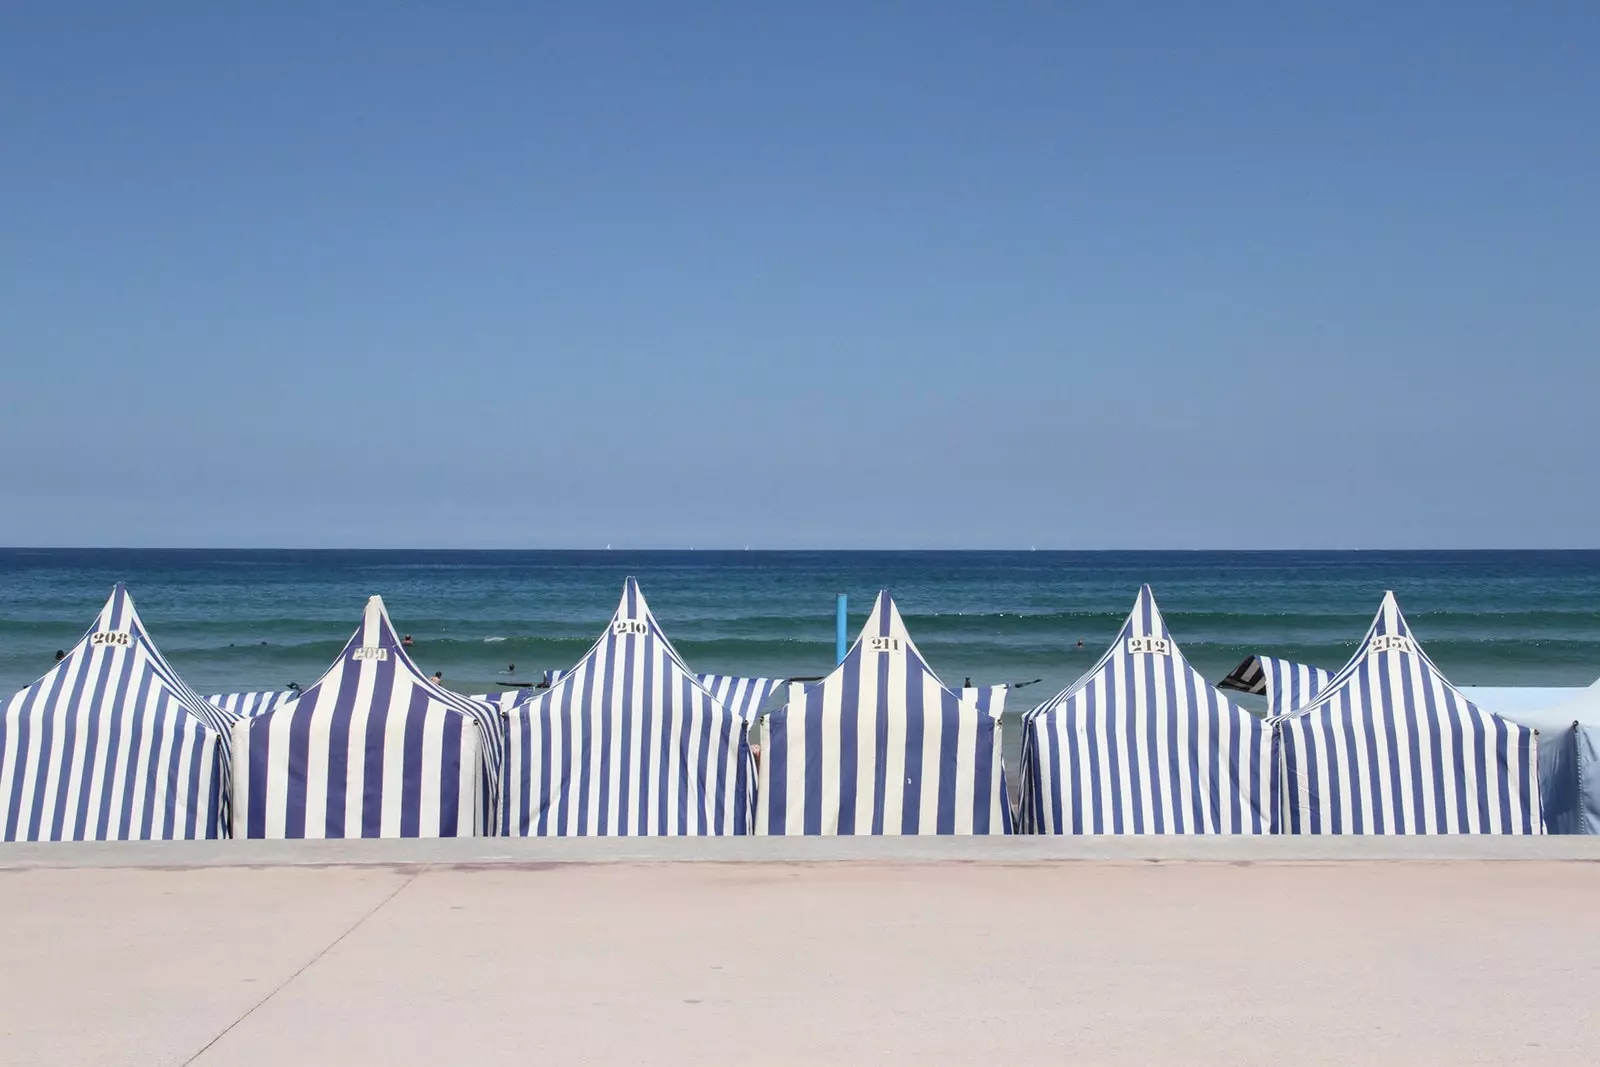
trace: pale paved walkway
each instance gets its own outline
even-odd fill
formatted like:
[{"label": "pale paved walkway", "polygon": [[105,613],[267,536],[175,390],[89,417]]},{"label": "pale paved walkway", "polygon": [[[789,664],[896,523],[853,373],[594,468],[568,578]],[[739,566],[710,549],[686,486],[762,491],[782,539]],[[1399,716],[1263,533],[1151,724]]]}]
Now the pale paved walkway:
[{"label": "pale paved walkway", "polygon": [[[0,851],[0,1050],[6,1064],[480,1064],[1449,1063],[1593,1063],[1600,1059],[1600,865],[1592,862],[1373,859],[1316,863],[1288,848],[1213,850],[1213,863],[1161,858],[1195,846],[1149,842],[1114,859],[1016,861],[1026,852],[957,844],[936,848],[876,842],[886,862],[795,863],[774,855],[759,863],[630,862],[622,845],[534,847],[514,842],[497,863],[461,843],[280,849],[276,863],[368,862],[363,866],[206,866],[198,861],[244,843],[165,850],[78,848],[77,867],[37,867],[27,849]],[[93,866],[96,856],[129,864],[158,855],[165,868]],[[667,855],[697,853],[701,846],[663,846]],[[1419,856],[1450,842],[1412,842]]]}]

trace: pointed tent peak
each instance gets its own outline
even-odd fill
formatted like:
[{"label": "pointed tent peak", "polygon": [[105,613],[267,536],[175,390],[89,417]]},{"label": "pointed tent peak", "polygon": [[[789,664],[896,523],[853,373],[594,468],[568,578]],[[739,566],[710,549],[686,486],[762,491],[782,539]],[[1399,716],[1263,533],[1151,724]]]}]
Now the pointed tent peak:
[{"label": "pointed tent peak", "polygon": [[121,649],[134,653],[186,709],[214,729],[225,734],[230,723],[238,718],[237,714],[211,705],[191,689],[167,662],[145,628],[125,584],[119,581],[115,585],[90,628],[68,652],[28,688],[45,683],[62,672],[75,670],[83,658]]},{"label": "pointed tent peak", "polygon": [[1134,604],[1121,629],[1092,668],[1085,672],[1065,688],[1035,706],[1023,716],[1027,720],[1058,707],[1101,677],[1112,667],[1133,657],[1160,657],[1171,663],[1175,671],[1189,671],[1193,676],[1197,686],[1211,687],[1224,706],[1237,707],[1222,694],[1214,689],[1186,660],[1167,627],[1150,585],[1144,583],[1136,596]]},{"label": "pointed tent peak", "polygon": [[1380,606],[1361,648],[1353,659],[1353,663],[1368,656],[1384,652],[1416,654],[1419,650],[1407,623],[1399,607],[1397,599],[1392,591],[1386,591]]},{"label": "pointed tent peak", "polygon": [[329,669],[312,685],[303,689],[295,701],[288,701],[278,707],[284,708],[320,688],[341,669],[352,668],[364,662],[376,663],[379,671],[404,670],[412,676],[416,684],[422,687],[436,699],[460,710],[473,703],[466,697],[435,683],[410,657],[388,613],[381,595],[372,595],[365,603],[361,622]]},{"label": "pointed tent peak", "polygon": [[1385,591],[1374,625],[1374,632],[1378,634],[1388,634],[1406,636],[1410,635],[1409,627],[1401,611],[1396,597],[1393,591]]},{"label": "pointed tent peak", "polygon": [[626,576],[620,601],[613,619],[613,623],[628,621],[647,623],[654,623],[652,613],[635,576]]},{"label": "pointed tent peak", "polygon": [[855,644],[859,646],[864,642],[898,640],[914,650],[914,646],[897,605],[888,589],[881,589],[876,596],[872,610]]},{"label": "pointed tent peak", "polygon": [[132,598],[128,592],[125,583],[118,581],[114,586],[97,617],[91,634],[102,633],[123,632],[133,634],[142,634],[143,628]]},{"label": "pointed tent peak", "polygon": [[876,637],[907,636],[903,620],[897,606],[888,589],[881,589],[876,595],[873,608],[863,631],[863,635]]},{"label": "pointed tent peak", "polygon": [[[846,655],[845,663],[859,660],[865,656],[882,654],[899,655],[903,654],[914,660],[919,669],[938,679],[937,675],[922,657],[907,629],[895,601],[887,588],[877,594],[872,611],[862,629]],[[834,673],[844,668],[842,663]]]},{"label": "pointed tent peak", "polygon": [[[1171,637],[1150,585],[1142,584],[1120,636],[1125,640],[1138,639],[1148,639],[1171,642]],[[1134,652],[1140,651],[1140,647],[1130,646],[1125,651]]]},{"label": "pointed tent peak", "polygon": [[359,630],[352,638],[346,650],[348,655],[353,648],[379,648],[399,650],[401,643],[382,597],[374,594],[367,601],[364,607],[362,624]]}]

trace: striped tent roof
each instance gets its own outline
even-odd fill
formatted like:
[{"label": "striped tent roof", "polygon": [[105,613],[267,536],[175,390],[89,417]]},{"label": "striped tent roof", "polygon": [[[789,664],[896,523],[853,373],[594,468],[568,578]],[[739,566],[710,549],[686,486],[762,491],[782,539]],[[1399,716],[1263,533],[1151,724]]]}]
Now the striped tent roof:
[{"label": "striped tent roof", "polygon": [[1271,732],[1261,720],[1226,699],[1186,661],[1167,627],[1148,584],[1141,591],[1118,636],[1093,669],[1069,687],[1026,714],[1019,825],[1026,832],[1062,834],[1271,833],[1275,803]]},{"label": "striped tent roof", "polygon": [[753,806],[754,766],[745,719],[718,701],[687,668],[653,616],[634,578],[627,578],[613,619],[583,659],[547,690],[533,692],[506,710],[507,748],[502,830],[512,836],[747,834]]},{"label": "striped tent roof", "polygon": [[753,722],[773,694],[786,684],[785,679],[753,678],[711,674],[698,674],[696,679],[724,705],[748,722]]},{"label": "striped tent roof", "polygon": [[237,716],[205,702],[175,673],[149,637],[124,584],[118,583],[89,631],[53,669],[9,700],[0,716],[0,814],[5,840],[98,840],[214,838],[226,835],[227,729]]},{"label": "striped tent roof", "polygon": [[1423,833],[1539,833],[1543,830],[1537,780],[1537,733],[1477,707],[1446,680],[1416,642],[1392,592],[1387,594],[1357,654],[1309,704],[1275,720],[1280,734],[1285,832],[1376,834]]},{"label": "striped tent roof", "polygon": [[468,699],[478,703],[489,705],[501,713],[518,703],[522,702],[529,698],[531,688],[516,687],[493,693],[479,694],[473,694]]},{"label": "striped tent roof", "polygon": [[1268,717],[1275,717],[1289,712],[1310,702],[1332,678],[1335,672],[1280,658],[1252,655],[1247,657],[1218,684],[1218,688],[1266,696],[1268,701]]},{"label": "striped tent roof", "polygon": [[980,711],[978,689],[965,698],[942,683],[916,648],[888,591],[881,591],[863,631],[838,667],[821,682],[791,685],[788,704],[766,716],[758,795],[757,832],[764,834],[978,834],[1011,832],[1011,819],[1002,758],[1000,721],[1005,691],[989,691],[989,708]]},{"label": "striped tent roof", "polygon": [[234,830],[238,837],[311,838],[467,836],[491,832],[503,743],[498,710],[438,686],[419,669],[405,651],[380,597],[368,600],[361,624],[328,671],[294,700],[240,722],[234,727]]},{"label": "striped tent roof", "polygon": [[248,718],[273,709],[295,698],[298,694],[296,690],[282,689],[270,691],[258,691],[211,695],[206,698],[207,702],[222,708],[239,717]]}]

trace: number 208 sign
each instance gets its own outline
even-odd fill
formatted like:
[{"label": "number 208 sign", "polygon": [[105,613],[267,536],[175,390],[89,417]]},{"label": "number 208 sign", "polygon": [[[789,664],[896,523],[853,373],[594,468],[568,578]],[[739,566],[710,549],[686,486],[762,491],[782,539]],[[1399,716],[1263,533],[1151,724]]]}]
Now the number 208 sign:
[{"label": "number 208 sign", "polygon": [[99,631],[92,633],[90,641],[91,646],[129,647],[131,643],[131,634],[127,631]]},{"label": "number 208 sign", "polygon": [[1167,656],[1171,654],[1171,643],[1169,639],[1153,637],[1134,637],[1127,640],[1127,653],[1132,654],[1143,654]]}]

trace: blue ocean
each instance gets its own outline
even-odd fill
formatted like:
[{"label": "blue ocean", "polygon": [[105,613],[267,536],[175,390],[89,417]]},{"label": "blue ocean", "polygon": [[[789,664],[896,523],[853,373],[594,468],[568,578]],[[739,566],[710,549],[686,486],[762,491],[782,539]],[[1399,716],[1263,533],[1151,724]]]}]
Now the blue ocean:
[{"label": "blue ocean", "polygon": [[489,691],[577,661],[610,618],[626,575],[637,575],[657,617],[692,668],[698,671],[793,677],[822,675],[833,663],[835,595],[849,595],[852,631],[862,623],[878,588],[891,589],[924,656],[949,684],[1032,683],[1011,698],[1014,711],[1065,686],[1093,663],[1121,624],[1141,583],[1151,584],[1176,638],[1190,661],[1215,682],[1247,653],[1266,652],[1336,669],[1359,642],[1385,588],[1395,590],[1418,638],[1449,677],[1461,685],[1579,685],[1600,676],[1600,552],[921,552],[77,550],[6,549],[0,557],[0,691],[28,685],[85,632],[115,581],[126,581],[150,633],[179,672],[203,693],[313,683],[348,639],[368,595],[381,594],[420,665],[463,693]]}]

